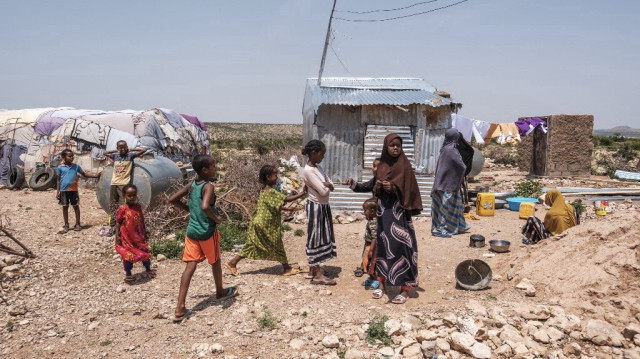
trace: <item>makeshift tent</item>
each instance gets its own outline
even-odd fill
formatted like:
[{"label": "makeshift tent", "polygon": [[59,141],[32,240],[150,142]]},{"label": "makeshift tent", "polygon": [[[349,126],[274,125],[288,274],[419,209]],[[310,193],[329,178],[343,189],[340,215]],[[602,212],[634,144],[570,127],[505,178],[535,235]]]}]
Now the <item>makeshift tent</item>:
[{"label": "makeshift tent", "polygon": [[86,110],[64,107],[18,110],[0,110],[0,184],[6,184],[6,175],[11,167],[21,166],[27,171],[32,170],[37,162],[51,162],[62,149],[69,148],[76,152],[79,163],[89,169],[96,170],[107,164],[101,154],[106,150],[114,150],[118,141],[125,140],[130,147],[142,147],[176,161],[189,162],[193,155],[208,151],[209,143],[206,128],[195,116],[184,117],[173,110],[156,108],[143,111],[126,110],[118,111]]}]

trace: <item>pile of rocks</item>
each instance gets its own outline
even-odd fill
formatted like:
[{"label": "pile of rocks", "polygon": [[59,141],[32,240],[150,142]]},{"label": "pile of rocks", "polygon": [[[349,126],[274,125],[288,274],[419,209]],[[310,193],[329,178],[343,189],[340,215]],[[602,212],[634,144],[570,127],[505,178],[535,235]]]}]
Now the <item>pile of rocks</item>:
[{"label": "pile of rocks", "polygon": [[322,339],[323,355],[307,352],[310,348],[299,338],[292,339],[289,344],[291,351],[301,351],[299,358],[373,358],[377,357],[394,358],[496,358],[526,358],[539,357],[562,358],[587,358],[616,357],[633,359],[640,358],[640,320],[628,324],[622,332],[607,322],[599,319],[583,319],[578,316],[566,313],[561,307],[541,305],[525,306],[515,309],[504,309],[498,306],[487,309],[476,300],[470,300],[465,311],[457,314],[451,312],[424,316],[420,313],[407,314],[402,319],[388,319],[384,328],[391,338],[392,344],[385,346],[379,340],[373,345],[366,344],[368,324],[362,325],[358,330],[361,341],[354,343],[336,334],[329,334]]}]

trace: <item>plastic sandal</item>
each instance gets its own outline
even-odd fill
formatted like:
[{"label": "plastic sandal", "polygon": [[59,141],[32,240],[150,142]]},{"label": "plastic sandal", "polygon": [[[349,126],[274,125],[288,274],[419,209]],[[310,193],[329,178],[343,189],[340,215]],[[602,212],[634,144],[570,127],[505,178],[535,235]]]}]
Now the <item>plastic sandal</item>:
[{"label": "plastic sandal", "polygon": [[377,289],[372,292],[372,298],[375,299],[379,299],[383,297],[384,293],[382,290],[383,289]]},{"label": "plastic sandal", "polygon": [[378,289],[380,285],[380,282],[377,280],[373,280],[370,286],[373,289]]},{"label": "plastic sandal", "polygon": [[397,304],[402,304],[406,303],[406,302],[408,298],[403,296],[399,294],[392,300],[392,303]]},{"label": "plastic sandal", "polygon": [[[362,284],[362,286],[369,287],[367,286],[372,286],[372,284],[374,281],[373,279],[369,278],[367,278]],[[374,289],[378,289],[376,288],[378,287],[374,288]]]},{"label": "plastic sandal", "polygon": [[174,323],[179,323],[189,318],[189,317],[192,313],[193,312],[192,309],[190,309],[181,316],[174,316],[174,318],[172,319]]},{"label": "plastic sandal", "polygon": [[359,277],[363,276],[364,272],[362,268],[361,267],[357,267],[354,271],[354,275],[357,277]]}]

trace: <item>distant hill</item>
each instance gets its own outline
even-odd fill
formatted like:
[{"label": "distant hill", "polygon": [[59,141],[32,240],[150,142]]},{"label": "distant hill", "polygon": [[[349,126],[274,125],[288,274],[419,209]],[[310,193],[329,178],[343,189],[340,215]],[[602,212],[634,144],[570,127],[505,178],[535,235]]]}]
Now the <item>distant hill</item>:
[{"label": "distant hill", "polygon": [[594,135],[599,136],[613,136],[614,134],[618,134],[625,137],[640,137],[640,129],[636,129],[629,126],[618,126],[608,129],[598,129],[594,130]]}]

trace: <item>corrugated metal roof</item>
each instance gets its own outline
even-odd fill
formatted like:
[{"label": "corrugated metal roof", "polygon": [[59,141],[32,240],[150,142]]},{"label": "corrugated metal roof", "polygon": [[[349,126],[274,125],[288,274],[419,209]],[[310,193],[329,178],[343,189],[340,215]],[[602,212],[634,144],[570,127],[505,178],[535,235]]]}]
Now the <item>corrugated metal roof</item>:
[{"label": "corrugated metal roof", "polygon": [[434,94],[435,88],[423,80],[415,78],[323,78],[321,86],[317,85],[317,79],[309,78],[307,82],[307,90],[313,102],[313,107],[315,111],[323,104],[359,106],[364,105],[400,105],[423,104],[435,107],[451,104],[450,100]]},{"label": "corrugated metal roof", "polygon": [[[359,78],[337,77],[330,77],[326,78],[322,78],[321,87],[344,88],[358,89],[401,90],[420,90],[432,92],[436,92],[436,88],[422,79],[416,78]],[[317,78],[310,78],[307,80],[317,85]]]}]

